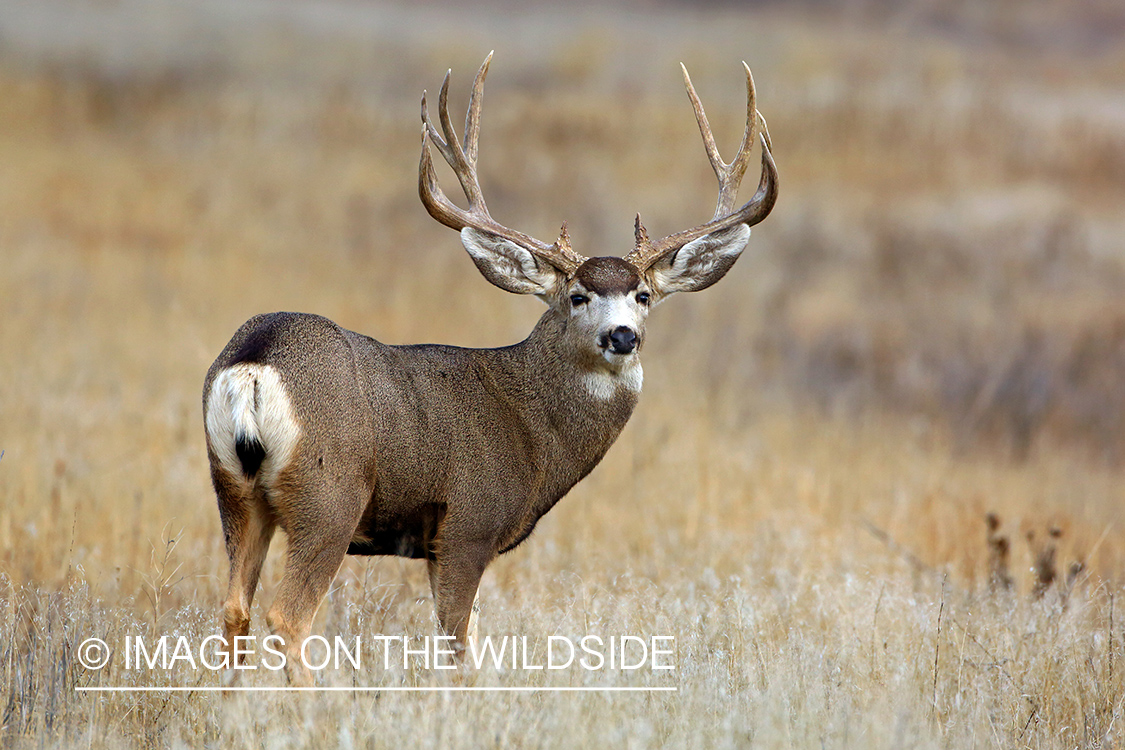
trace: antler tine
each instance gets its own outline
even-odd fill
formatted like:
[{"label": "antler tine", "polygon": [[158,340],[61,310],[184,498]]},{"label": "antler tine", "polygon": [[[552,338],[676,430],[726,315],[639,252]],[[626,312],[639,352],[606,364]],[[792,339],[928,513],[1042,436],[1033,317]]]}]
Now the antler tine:
[{"label": "antler tine", "polygon": [[734,207],[739,187],[748,165],[757,123],[756,96],[752,75],[747,64],[742,62],[747,78],[747,120],[741,143],[734,159],[729,163],[724,162],[718,150],[702,104],[691,81],[686,67],[681,62],[681,67],[687,92],[693,108],[709,159],[720,185],[720,190],[713,219],[717,219],[730,213]]},{"label": "antler tine", "polygon": [[[438,111],[442,134],[434,125],[428,114],[426,92],[422,97],[421,108],[422,126],[422,150],[419,167],[419,194],[424,206],[433,218],[445,225],[457,230],[470,227],[510,240],[560,269],[571,273],[586,259],[571,250],[565,226],[555,244],[549,244],[497,223],[489,214],[477,176],[477,162],[481,111],[484,83],[492,56],[491,51],[478,71],[472,90],[465,124],[464,147],[459,140],[448,112],[448,93],[451,71],[447,73],[439,94]],[[459,208],[444,194],[438,182],[429,148],[430,143],[434,144],[453,170],[469,203],[468,210]]]},{"label": "antler tine", "polygon": [[682,74],[689,98],[691,102],[708,157],[717,177],[721,180],[727,166],[722,160],[714,140],[713,134],[708,121],[702,104],[695,90],[685,65],[681,63]]},{"label": "antler tine", "polygon": [[756,92],[751,70],[744,60],[742,64],[747,77],[747,102],[746,125],[738,151],[730,166],[730,175],[727,189],[728,199],[721,212],[717,209],[714,219],[728,213],[734,208],[737,197],[738,188],[750,162],[751,153],[759,128],[759,121],[756,106]]},{"label": "antler tine", "polygon": [[[439,95],[439,117],[448,149],[443,151],[447,161],[453,169],[469,202],[470,210],[484,209],[484,202],[476,172],[476,157],[468,155],[459,140],[448,110],[448,91],[452,70],[448,70]],[[479,89],[483,90],[483,78],[479,73],[472,93],[477,94]],[[473,103],[471,100],[468,118],[472,116]],[[479,103],[477,103],[478,123],[479,129]],[[482,68],[486,71],[487,64]],[[481,100],[476,96],[477,102]]]},{"label": "antler tine", "polygon": [[765,118],[760,112],[756,110],[756,115],[760,124],[760,133],[764,138],[767,149],[772,150],[772,141],[770,137],[767,124]]},{"label": "antler tine", "polygon": [[483,91],[484,83],[492,57],[494,53],[490,51],[481,66],[476,76],[471,94],[466,118],[464,140],[467,160],[475,166],[477,160],[480,126],[480,115],[483,97]]},{"label": "antler tine", "polygon": [[[429,136],[429,138],[439,150],[448,163],[453,164],[456,162],[456,157],[450,146],[433,125],[428,113],[427,98],[427,91],[423,90],[421,105],[421,115],[423,123],[423,136]],[[451,70],[446,73],[445,83],[443,83],[443,89],[447,86]],[[440,105],[440,94],[439,96],[439,107]]]},{"label": "antler tine", "polygon": [[[450,147],[450,153],[458,157],[463,157],[463,152],[460,147],[456,132],[453,128],[448,111],[448,91],[451,79],[452,70],[449,68],[443,80],[443,83],[439,91],[438,114],[444,137],[444,142]],[[457,160],[460,164],[464,164],[463,158]]]},{"label": "antler tine", "polygon": [[435,134],[429,132],[432,127],[425,116],[426,102],[424,92],[422,102],[423,117],[424,123],[422,129],[422,149],[419,170],[419,194],[424,206],[434,219],[445,225],[458,230],[471,223],[471,219],[468,213],[454,205],[446,196],[438,183],[431,156],[428,146],[431,141],[445,154],[444,145]]},{"label": "antler tine", "polygon": [[[656,242],[650,241],[638,217],[636,231],[636,247],[625,258],[644,271],[662,257],[697,238],[741,224],[752,226],[763,220],[773,207],[777,196],[777,170],[771,154],[772,145],[764,119],[756,109],[756,92],[749,66],[742,62],[747,78],[747,120],[741,144],[735,158],[729,163],[724,162],[719,153],[701,102],[691,82],[685,66],[681,65],[687,92],[693,108],[708,157],[719,183],[719,193],[713,218],[707,223],[666,237]],[[758,189],[752,199],[735,211],[738,190],[750,160],[754,140],[759,140],[762,147],[762,170]]]}]

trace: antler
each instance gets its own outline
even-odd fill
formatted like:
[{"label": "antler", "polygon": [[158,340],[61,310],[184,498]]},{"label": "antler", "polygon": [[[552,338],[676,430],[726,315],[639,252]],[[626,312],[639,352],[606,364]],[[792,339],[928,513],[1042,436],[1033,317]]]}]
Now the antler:
[{"label": "antler", "polygon": [[[687,93],[691,101],[708,156],[719,183],[719,194],[713,219],[705,224],[670,235],[655,242],[650,241],[638,214],[636,220],[636,246],[625,258],[643,272],[663,257],[678,250],[688,243],[703,236],[742,224],[753,226],[766,218],[776,202],[778,187],[778,176],[771,152],[771,143],[765,120],[756,109],[756,97],[753,79],[749,67],[743,62],[747,80],[747,123],[739,150],[731,163],[725,163],[721,158],[703,108],[685,67],[681,64]],[[762,170],[758,189],[749,202],[734,212],[739,186],[749,163],[752,146],[756,134],[762,143]]]},{"label": "antler", "polygon": [[[565,222],[556,243],[548,244],[498,223],[489,214],[477,176],[478,145],[484,82],[492,56],[491,51],[480,68],[475,79],[466,118],[463,149],[448,114],[448,93],[451,71],[447,72],[439,96],[439,117],[444,138],[438,132],[428,116],[426,96],[424,91],[421,104],[422,130],[422,150],[419,171],[419,196],[430,215],[442,224],[457,230],[470,227],[510,240],[562,271],[571,275],[585,259],[571,249]],[[468,210],[461,209],[450,201],[439,186],[429,150],[430,142],[436,147],[453,170],[469,203]]]}]

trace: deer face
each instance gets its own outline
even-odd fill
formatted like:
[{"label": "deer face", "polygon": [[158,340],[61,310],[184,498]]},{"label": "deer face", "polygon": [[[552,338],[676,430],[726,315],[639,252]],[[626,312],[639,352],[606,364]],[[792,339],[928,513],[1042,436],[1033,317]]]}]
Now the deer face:
[{"label": "deer face", "polygon": [[652,295],[634,266],[621,258],[611,257],[597,257],[584,261],[565,288],[567,294],[556,303],[567,316],[567,337],[573,349],[580,353],[580,357],[589,367],[618,372],[634,364],[644,341],[645,323]]}]

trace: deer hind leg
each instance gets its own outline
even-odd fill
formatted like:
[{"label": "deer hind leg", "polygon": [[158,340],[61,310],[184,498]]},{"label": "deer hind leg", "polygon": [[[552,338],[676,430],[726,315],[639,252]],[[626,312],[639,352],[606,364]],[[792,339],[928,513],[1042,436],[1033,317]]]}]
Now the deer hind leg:
[{"label": "deer hind leg", "polygon": [[296,686],[308,686],[313,684],[312,674],[302,661],[301,646],[311,631],[313,621],[323,598],[341,566],[359,519],[365,497],[362,487],[354,486],[349,489],[323,482],[314,482],[307,488],[291,488],[279,495],[274,504],[282,518],[294,518],[296,509],[300,509],[301,517],[285,525],[288,537],[288,548],[285,570],[276,598],[267,615],[267,621],[273,633],[283,638],[286,672],[290,683]]},{"label": "deer hind leg", "polygon": [[245,481],[230,478],[222,468],[216,468],[213,475],[230,566],[228,592],[223,608],[224,641],[227,655],[227,666],[222,675],[223,683],[227,687],[234,685],[242,671],[235,668],[236,638],[248,636],[250,624],[250,610],[270,543],[276,527],[276,523],[261,494]]}]

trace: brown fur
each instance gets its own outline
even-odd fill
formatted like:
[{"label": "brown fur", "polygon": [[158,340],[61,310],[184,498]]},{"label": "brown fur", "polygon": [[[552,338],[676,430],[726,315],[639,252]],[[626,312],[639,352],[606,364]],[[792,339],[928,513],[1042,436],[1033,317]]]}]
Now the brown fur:
[{"label": "brown fur", "polygon": [[[249,630],[249,608],[275,523],[290,536],[286,572],[267,621],[293,650],[309,632],[318,605],[347,552],[428,558],[439,622],[463,644],[480,575],[496,555],[513,549],[531,533],[539,518],[597,464],[631,416],[638,395],[623,389],[610,401],[595,399],[581,387],[581,373],[562,350],[565,318],[553,308],[543,316],[527,341],[503,349],[478,350],[436,345],[390,346],[346,330],[319,316],[279,312],[250,319],[235,335],[208,372],[204,389],[205,405],[217,373],[240,362],[250,348],[257,363],[278,369],[303,434],[295,455],[271,488],[261,486],[260,476],[249,494],[220,466],[211,450],[214,482],[231,560],[231,582],[224,618],[228,640]],[[290,677],[304,684],[310,677],[299,671]]]},{"label": "brown fur", "polygon": [[636,289],[641,284],[641,278],[635,266],[621,258],[609,256],[591,258],[587,260],[577,269],[575,276],[585,289],[604,295],[617,293],[624,294]]}]

